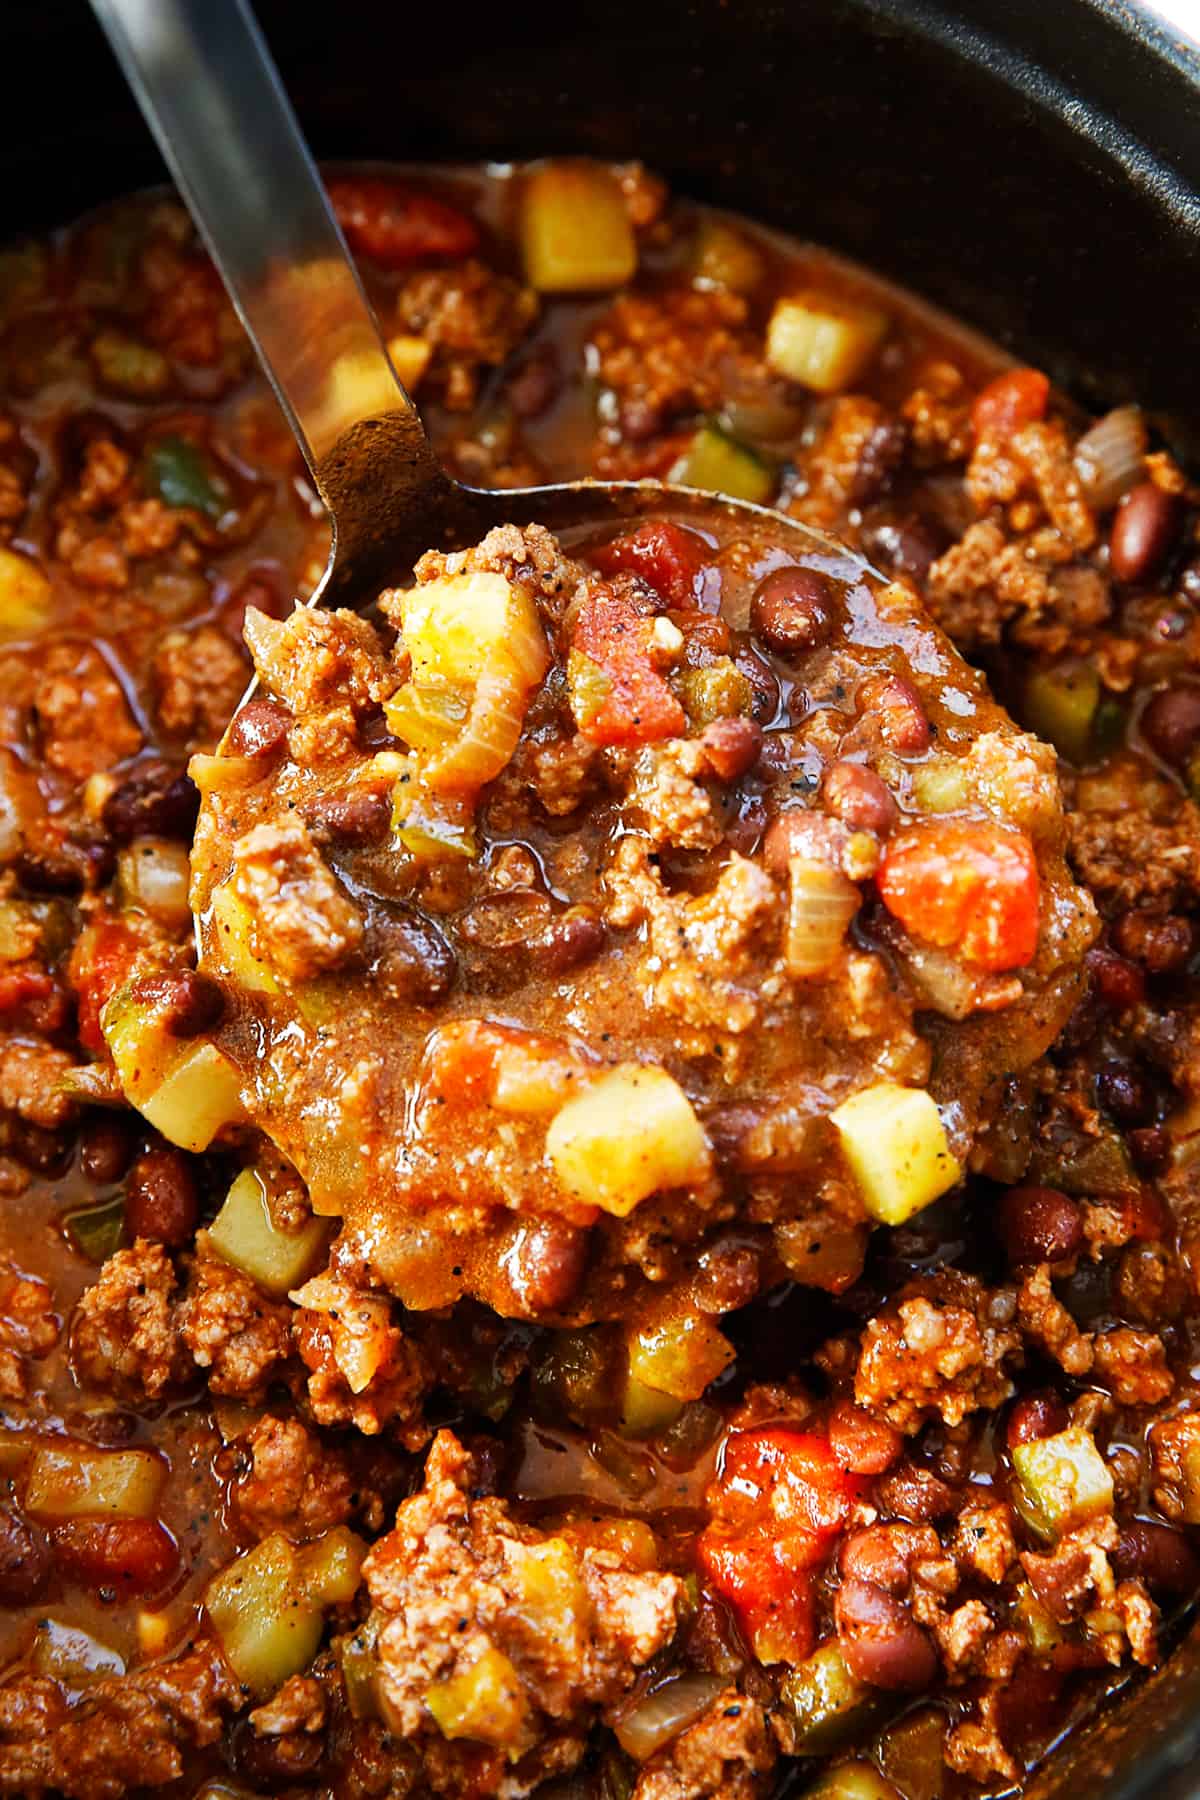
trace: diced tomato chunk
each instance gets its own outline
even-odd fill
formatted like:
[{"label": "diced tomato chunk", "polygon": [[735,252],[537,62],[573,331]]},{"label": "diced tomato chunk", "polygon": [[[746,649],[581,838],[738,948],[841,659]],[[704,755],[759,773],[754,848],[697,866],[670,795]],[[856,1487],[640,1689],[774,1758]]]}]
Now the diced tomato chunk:
[{"label": "diced tomato chunk", "polygon": [[86,929],[77,941],[70,960],[69,975],[78,996],[78,1033],[81,1045],[93,1055],[103,1055],[105,1047],[100,1021],[102,1009],[111,995],[126,979],[139,949],[140,939],[134,931],[118,920],[100,920]]},{"label": "diced tomato chunk", "polygon": [[99,1520],[71,1520],[56,1527],[52,1534],[54,1559],[65,1579],[95,1591],[113,1590],[119,1598],[148,1595],[162,1589],[176,1575],[181,1557],[175,1540],[158,1520],[145,1518]]},{"label": "diced tomato chunk", "polygon": [[995,378],[982,389],[972,407],[972,424],[977,442],[982,437],[1007,438],[1026,425],[1044,417],[1050,390],[1049,379],[1041,372],[1030,367],[1009,371]]},{"label": "diced tomato chunk", "polygon": [[651,521],[591,552],[591,559],[596,568],[604,575],[626,572],[638,575],[674,608],[692,608],[696,607],[700,574],[712,555],[704,540],[696,533],[671,521]]},{"label": "diced tomato chunk", "polygon": [[824,1438],[781,1425],[733,1434],[726,1445],[721,1472],[709,1496],[714,1516],[698,1542],[701,1570],[732,1608],[760,1661],[802,1660],[812,1649],[815,1570],[827,1557],[849,1520],[852,1502],[864,1489],[864,1481],[840,1466],[830,1443]]},{"label": "diced tomato chunk", "polygon": [[398,269],[429,259],[450,259],[470,254],[479,244],[479,230],[470,218],[443,201],[395,182],[374,178],[334,178],[327,183],[328,196],[351,249],[390,269]]},{"label": "diced tomato chunk", "polygon": [[919,940],[956,951],[976,967],[995,972],[1028,965],[1037,951],[1040,883],[1035,855],[1027,837],[994,824],[947,821],[922,825],[902,833],[889,844],[876,879],[883,904]]},{"label": "diced tomato chunk", "polygon": [[583,600],[575,622],[568,673],[572,706],[581,734],[601,746],[641,744],[684,733],[687,724],[684,708],[657,667],[653,650],[655,618],[639,610],[632,596],[606,585],[595,585]]}]

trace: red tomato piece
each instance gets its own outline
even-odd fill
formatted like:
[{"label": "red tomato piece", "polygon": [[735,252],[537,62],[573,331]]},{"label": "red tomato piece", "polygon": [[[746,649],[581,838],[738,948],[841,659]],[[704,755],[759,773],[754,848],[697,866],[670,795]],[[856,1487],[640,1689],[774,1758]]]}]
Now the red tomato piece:
[{"label": "red tomato piece", "polygon": [[977,442],[982,437],[1007,438],[1027,424],[1044,417],[1050,390],[1048,378],[1037,369],[1023,368],[1009,371],[995,378],[981,390],[972,407],[972,424]]},{"label": "red tomato piece", "polygon": [[638,575],[673,607],[690,609],[696,606],[700,574],[711,558],[709,547],[697,533],[670,521],[651,521],[591,552],[592,563],[605,575],[626,572]]},{"label": "red tomato piece", "polygon": [[139,948],[139,936],[123,924],[112,919],[102,920],[86,929],[77,941],[70,960],[69,975],[78,996],[78,1036],[83,1047],[96,1057],[105,1053],[105,1044],[100,1024],[100,1014],[109,997],[126,979]]},{"label": "red tomato piece", "polygon": [[699,1559],[710,1584],[728,1601],[743,1632],[761,1663],[804,1661],[815,1644],[814,1609],[815,1576],[808,1562],[809,1540],[801,1539],[740,1538],[708,1531],[699,1540]]},{"label": "red tomato piece", "polygon": [[876,878],[880,895],[887,909],[919,940],[959,952],[968,962],[993,973],[1023,966],[1031,961],[1037,949],[1040,888],[1039,874],[1032,846],[1024,836],[991,823],[946,822],[923,825],[902,833],[889,844]]},{"label": "red tomato piece", "polygon": [[327,183],[328,196],[351,249],[390,269],[402,268],[429,259],[450,259],[468,255],[479,246],[479,230],[469,217],[442,201],[397,183],[376,178],[334,178]]},{"label": "red tomato piece", "polygon": [[847,1521],[850,1504],[861,1486],[838,1462],[827,1439],[782,1425],[734,1433],[727,1441],[717,1495],[718,1510],[729,1519],[778,1531],[804,1534],[815,1540],[813,1558],[818,1561]]},{"label": "red tomato piece", "polygon": [[163,1525],[153,1518],[73,1520],[56,1527],[51,1535],[56,1565],[67,1580],[95,1591],[113,1589],[120,1598],[149,1595],[163,1588],[175,1575],[181,1562],[177,1543]]},{"label": "red tomato piece", "polygon": [[569,670],[573,708],[581,733],[597,746],[644,744],[686,731],[685,711],[656,665],[652,651],[654,618],[639,611],[632,596],[606,586],[593,587],[582,603],[575,624],[571,648],[588,661]]}]

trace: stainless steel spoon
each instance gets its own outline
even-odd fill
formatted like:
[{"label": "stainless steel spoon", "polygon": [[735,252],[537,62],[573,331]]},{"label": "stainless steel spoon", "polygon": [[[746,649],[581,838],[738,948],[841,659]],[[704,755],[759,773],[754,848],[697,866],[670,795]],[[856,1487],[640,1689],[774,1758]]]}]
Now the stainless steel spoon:
[{"label": "stainless steel spoon", "polygon": [[296,437],[333,525],[331,556],[313,603],[362,606],[383,583],[403,576],[423,550],[470,545],[498,524],[539,522],[558,532],[625,521],[647,514],[705,517],[731,513],[770,523],[782,544],[841,557],[861,571],[863,561],[833,541],[769,509],[663,483],[585,481],[498,491],[475,489],[450,479],[432,449],[415,406],[396,375],[379,328],[272,60],[246,0],[91,0]]}]

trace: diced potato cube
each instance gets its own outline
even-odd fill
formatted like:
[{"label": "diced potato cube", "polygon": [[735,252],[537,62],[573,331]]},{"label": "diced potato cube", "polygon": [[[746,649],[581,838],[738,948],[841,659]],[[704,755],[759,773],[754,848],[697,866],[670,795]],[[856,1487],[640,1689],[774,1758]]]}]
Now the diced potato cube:
[{"label": "diced potato cube", "polygon": [[424,1700],[445,1738],[471,1738],[504,1749],[521,1739],[527,1720],[528,1704],[516,1670],[509,1658],[489,1643],[470,1667],[447,1679],[431,1685]]},{"label": "diced potato cube", "polygon": [[23,1508],[31,1516],[48,1523],[77,1518],[131,1518],[154,1516],[167,1474],[166,1463],[152,1451],[140,1449],[105,1451],[74,1445],[42,1445],[32,1455],[25,1480]]},{"label": "diced potato cube", "polygon": [[868,1215],[887,1226],[900,1224],[954,1186],[963,1172],[952,1154],[936,1104],[926,1091],[883,1082],[858,1092],[831,1113],[830,1120],[839,1133],[844,1154],[857,1181]]},{"label": "diced potato cube", "polygon": [[589,1072],[574,1060],[566,1050],[551,1041],[531,1037],[527,1043],[516,1040],[503,1043],[496,1053],[491,1104],[500,1111],[526,1117],[550,1117],[587,1081]]},{"label": "diced potato cube", "polygon": [[257,1699],[273,1693],[289,1677],[307,1666],[319,1646],[323,1628],[323,1611],[305,1589],[297,1551],[282,1534],[272,1534],[217,1575],[209,1584],[204,1597],[209,1617],[226,1656],[236,1675]]},{"label": "diced potato cube", "polygon": [[631,280],[637,269],[637,248],[633,229],[618,182],[606,168],[582,162],[554,162],[532,172],[523,183],[520,208],[520,238],[526,277],[532,286],[545,294],[612,290]]},{"label": "diced potato cube", "polygon": [[1096,1516],[1112,1510],[1114,1494],[1113,1478],[1090,1433],[1074,1426],[1052,1436],[1015,1446],[1011,1454],[1020,1492],[1015,1496],[1019,1509],[1032,1528],[1048,1539],[1057,1538]]},{"label": "diced potato cube", "polygon": [[639,1202],[658,1190],[692,1186],[706,1179],[711,1169],[711,1153],[706,1135],[689,1100],[671,1076],[656,1066],[631,1063],[617,1066],[563,1106],[550,1123],[546,1141],[547,1156],[561,1185],[575,1199],[621,1217],[628,1214]]},{"label": "diced potato cube", "polygon": [[408,391],[413,392],[427,369],[432,356],[432,343],[417,335],[399,334],[388,339],[387,349],[397,376]]},{"label": "diced potato cube", "polygon": [[514,1608],[531,1632],[552,1636],[560,1642],[568,1642],[583,1630],[589,1607],[588,1599],[577,1559],[570,1545],[562,1537],[552,1537],[541,1543],[525,1546],[513,1544],[510,1551],[508,1576],[514,1588]]},{"label": "diced potato cube", "polygon": [[323,1607],[348,1604],[360,1585],[361,1570],[367,1551],[365,1542],[345,1525],[330,1528],[298,1553],[298,1565],[301,1582],[310,1599]]},{"label": "diced potato cube", "polygon": [[869,305],[833,298],[827,293],[815,290],[781,298],[775,304],[767,329],[766,352],[768,364],[783,377],[821,393],[833,393],[849,385],[862,373],[885,336],[889,322],[885,314]]},{"label": "diced potato cube", "polygon": [[210,904],[209,925],[214,951],[222,969],[228,972],[245,991],[274,995],[280,993],[280,984],[256,949],[253,919],[250,909],[229,884],[223,884],[213,891]]},{"label": "diced potato cube", "polygon": [[40,630],[48,620],[51,596],[51,584],[38,566],[27,558],[5,547],[0,547],[0,640],[24,638]]},{"label": "diced potato cube", "polygon": [[500,573],[485,571],[443,577],[417,586],[405,594],[403,604],[403,637],[412,659],[415,683],[448,684],[473,689],[485,669],[499,665],[511,668],[529,687],[542,677],[549,662],[545,636],[535,605],[526,592],[509,584]]},{"label": "diced potato cube", "polygon": [[902,1800],[898,1790],[870,1764],[862,1761],[854,1761],[838,1765],[826,1772],[814,1786],[806,1790],[807,1800]]},{"label": "diced potato cube", "polygon": [[629,1344],[629,1372],[638,1381],[682,1401],[699,1399],[711,1382],[734,1360],[733,1346],[709,1316],[698,1312],[682,1314],[649,1323],[634,1331]]},{"label": "diced potato cube", "polygon": [[935,758],[913,769],[911,779],[913,795],[921,811],[933,814],[951,813],[965,808],[972,799],[969,777],[960,762],[947,758]]},{"label": "diced potato cube", "polygon": [[741,230],[716,217],[708,216],[702,221],[697,237],[693,262],[693,276],[697,283],[712,287],[726,288],[736,293],[749,294],[758,286],[764,275],[765,265],[762,255]]},{"label": "diced potato cube", "polygon": [[209,1242],[225,1260],[240,1269],[272,1296],[281,1297],[305,1279],[320,1257],[328,1236],[329,1226],[321,1219],[311,1219],[297,1232],[284,1231],[272,1218],[266,1181],[258,1171],[248,1167],[237,1176],[208,1232]]},{"label": "diced potato cube", "polygon": [[168,1141],[194,1153],[206,1149],[223,1127],[242,1118],[239,1077],[233,1065],[213,1043],[205,1042],[187,1047],[154,1091],[135,1102],[140,1112]]}]

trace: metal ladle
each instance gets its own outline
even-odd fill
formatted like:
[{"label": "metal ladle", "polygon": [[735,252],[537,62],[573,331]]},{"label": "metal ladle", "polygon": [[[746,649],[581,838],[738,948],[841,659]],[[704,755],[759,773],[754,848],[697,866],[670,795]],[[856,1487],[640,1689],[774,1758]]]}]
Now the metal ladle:
[{"label": "metal ladle", "polygon": [[769,524],[781,543],[845,557],[861,570],[863,562],[829,538],[766,508],[660,482],[574,482],[487,492],[448,477],[430,443],[416,408],[394,371],[382,335],[248,0],[91,0],[292,429],[333,525],[331,556],[313,603],[363,606],[383,584],[405,574],[423,550],[471,545],[497,524],[538,522],[557,532],[622,523],[650,514],[709,518],[733,515]]}]

